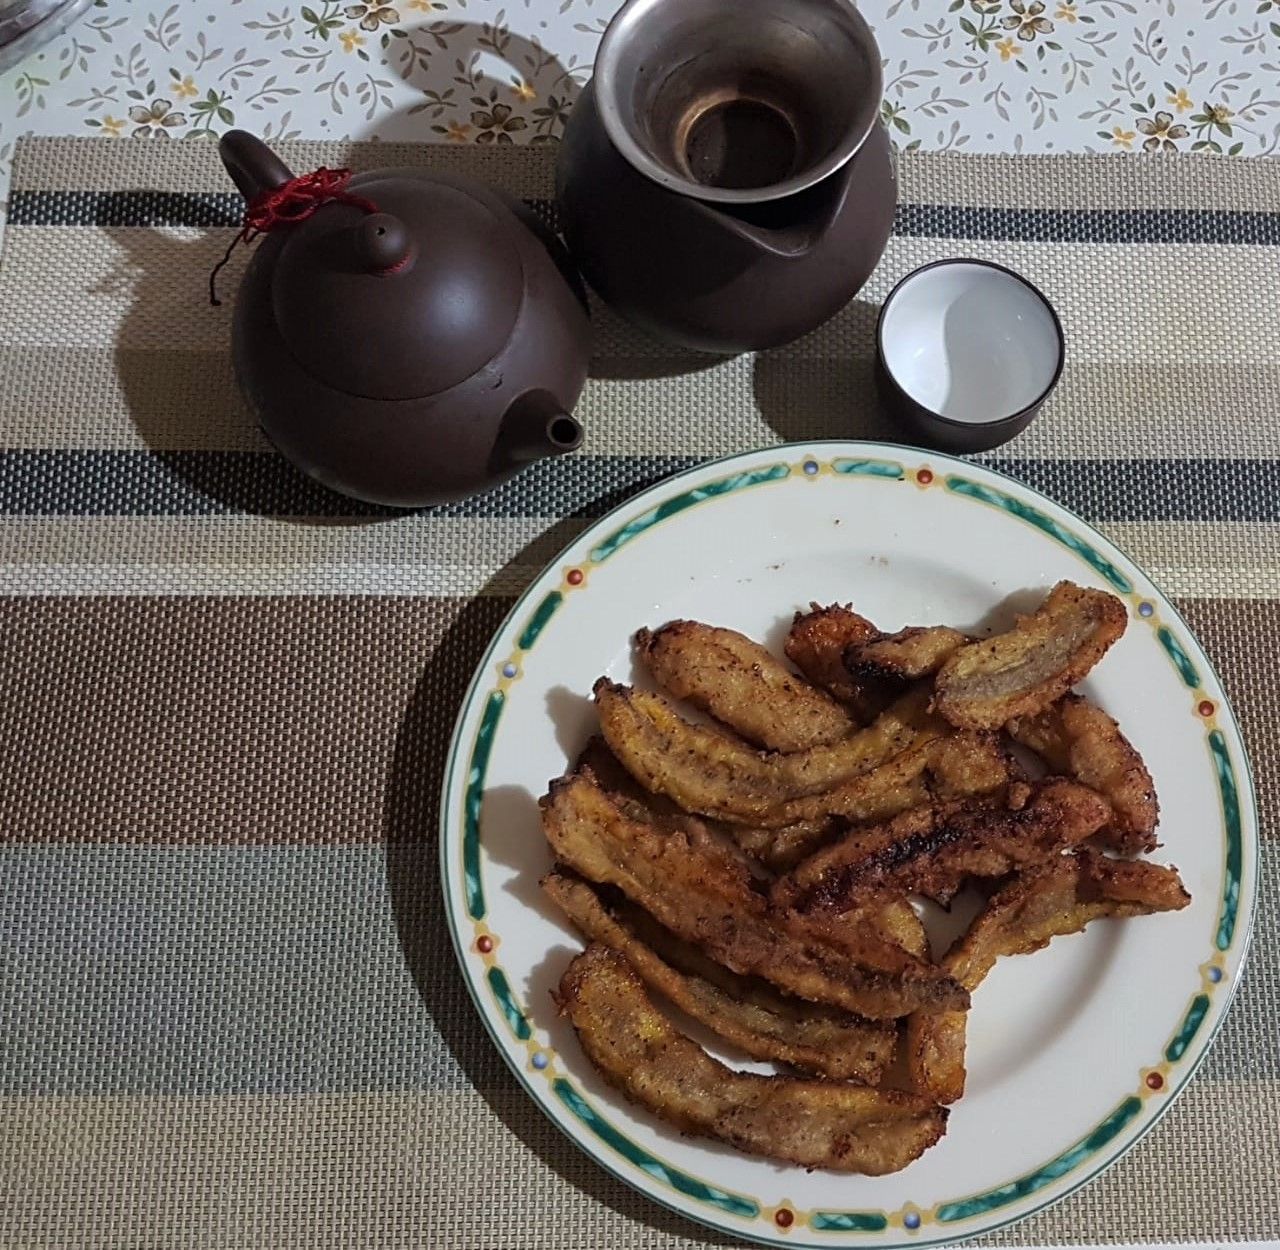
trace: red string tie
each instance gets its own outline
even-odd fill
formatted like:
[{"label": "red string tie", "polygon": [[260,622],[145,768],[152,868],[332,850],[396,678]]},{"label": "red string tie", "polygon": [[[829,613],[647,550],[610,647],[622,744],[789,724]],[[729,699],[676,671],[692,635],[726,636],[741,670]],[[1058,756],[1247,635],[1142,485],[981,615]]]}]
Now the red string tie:
[{"label": "red string tie", "polygon": [[350,204],[368,214],[379,212],[377,205],[367,198],[347,190],[353,173],[348,169],[333,170],[322,166],[313,172],[293,177],[278,187],[262,192],[247,205],[240,230],[210,274],[210,303],[217,307],[221,303],[216,294],[216,277],[229,260],[239,244],[251,245],[259,235],[296,225],[308,219],[321,207],[329,203]]}]

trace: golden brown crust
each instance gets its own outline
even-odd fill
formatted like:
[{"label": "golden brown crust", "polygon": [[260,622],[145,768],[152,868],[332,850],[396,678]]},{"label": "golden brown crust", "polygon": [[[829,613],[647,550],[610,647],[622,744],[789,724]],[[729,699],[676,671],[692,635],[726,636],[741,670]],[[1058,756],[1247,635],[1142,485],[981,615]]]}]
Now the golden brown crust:
[{"label": "golden brown crust", "polygon": [[962,646],[971,641],[962,632],[947,626],[913,626],[847,648],[843,656],[845,668],[853,680],[863,687],[867,682],[914,681],[933,674]]},{"label": "golden brown crust", "polygon": [[[825,817],[778,828],[772,828],[705,820],[706,825],[724,839],[731,841],[766,874],[784,872],[840,833],[844,826],[838,819]],[[626,771],[600,735],[593,735],[576,761],[574,772],[590,771],[601,788],[634,805],[632,809],[659,823],[694,821],[667,797],[649,792]]]},{"label": "golden brown crust", "polygon": [[[1082,931],[1091,921],[1104,917],[1129,917],[1182,909],[1191,901],[1175,869],[1145,862],[1116,861],[1082,848],[1018,877],[995,895],[940,964],[973,993],[1000,957],[1034,952],[1046,946],[1052,938]],[[904,1036],[904,1050],[911,1088],[944,1104],[956,1101],[964,1092],[964,1064],[967,1011],[910,1016]]]},{"label": "golden brown crust", "polygon": [[1068,780],[1051,780],[1039,786],[1027,806],[1015,811],[974,800],[935,804],[903,813],[886,824],[857,830],[811,857],[774,883],[771,896],[777,906],[811,909],[844,910],[868,891],[888,889],[924,895],[946,903],[970,877],[991,879],[1038,862],[1094,834],[1109,818],[1108,804],[1092,791]]},{"label": "golden brown crust", "polygon": [[642,629],[635,635],[639,655],[662,690],[705,711],[751,743],[774,751],[793,752],[832,743],[853,733],[857,727],[849,715],[831,696],[796,675],[761,645],[735,631],[688,620],[676,620],[653,632]]},{"label": "golden brown crust", "polygon": [[742,1150],[812,1168],[878,1175],[902,1169],[942,1137],[947,1113],[920,1097],[837,1082],[736,1072],[719,1063],[673,1027],[648,999],[640,980],[621,954],[594,944],[573,960],[560,982],[559,1003],[577,1033],[586,1054],[605,1079],[631,1100],[685,1131],[722,1140]]},{"label": "golden brown crust", "polygon": [[1006,728],[1014,740],[1038,753],[1053,771],[1070,776],[1102,793],[1111,804],[1114,816],[1099,836],[1097,840],[1126,855],[1154,850],[1159,811],[1154,782],[1141,756],[1124,735],[1114,718],[1081,696],[1070,694],[1038,715],[1015,718]]},{"label": "golden brown crust", "polygon": [[920,960],[930,961],[930,944],[924,924],[906,896],[885,893],[869,898],[851,910],[840,913],[812,913],[800,918],[809,929],[820,934],[834,944],[841,945],[848,938],[851,957],[856,958],[861,929],[864,925]]},{"label": "golden brown crust", "polygon": [[681,830],[666,832],[631,816],[586,773],[555,782],[541,803],[543,828],[557,858],[591,881],[616,887],[678,937],[695,944],[736,973],[763,977],[785,992],[874,1019],[896,1018],[918,1008],[941,1009],[963,1003],[967,997],[942,973],[864,927],[850,938],[857,941],[857,959],[848,944],[837,946],[794,916],[770,906],[741,865],[711,844],[696,844]]},{"label": "golden brown crust", "polygon": [[988,796],[996,800],[1004,795],[1010,782],[1019,776],[1019,768],[996,734],[982,731],[959,731],[939,739],[933,744],[928,772],[930,793],[935,800],[942,800]]},{"label": "golden brown crust", "polygon": [[960,647],[941,668],[935,680],[935,708],[950,722],[964,729],[997,729],[1015,717],[1035,715],[1059,699],[1092,669],[1126,628],[1127,613],[1123,603],[1113,595],[1063,581],[1057,584],[1035,612],[1021,618],[1011,631]]},{"label": "golden brown crust", "polygon": [[842,808],[801,802],[863,778],[878,767],[945,732],[945,724],[927,713],[928,692],[920,689],[903,696],[871,726],[837,742],[789,754],[759,752],[725,733],[684,720],[662,695],[635,690],[601,679],[593,689],[602,732],[611,750],[629,773],[651,791],[667,795],[689,812],[775,827],[844,812]]},{"label": "golden brown crust", "polygon": [[845,653],[850,649],[877,639],[882,635],[874,624],[845,605],[835,604],[825,607],[813,603],[808,613],[796,613],[784,647],[785,653],[810,682],[829,693],[846,706],[860,723],[870,723],[893,695],[850,675],[844,664]]},{"label": "golden brown crust", "polygon": [[730,824],[724,824],[725,832],[736,841],[743,850],[757,860],[770,872],[775,874],[787,871],[838,835],[843,827],[843,823],[831,818],[821,818],[810,821],[804,821],[776,828]]},{"label": "golden brown crust", "polygon": [[902,812],[939,800],[984,797],[996,803],[1006,796],[1010,783],[1021,776],[1019,766],[994,733],[956,731],[919,748],[915,748],[862,778],[822,795],[791,802],[773,814],[804,818],[778,828],[724,824],[722,830],[771,872],[784,874],[844,833],[852,822],[884,821]]},{"label": "golden brown crust", "polygon": [[648,987],[755,1059],[781,1062],[820,1075],[875,1085],[894,1056],[897,1032],[891,1024],[872,1022],[844,1013],[782,996],[763,983],[735,975],[713,963],[693,947],[664,932],[647,915],[627,906],[609,907],[588,883],[553,871],[542,879],[542,887],[588,942],[599,942],[624,955]]}]

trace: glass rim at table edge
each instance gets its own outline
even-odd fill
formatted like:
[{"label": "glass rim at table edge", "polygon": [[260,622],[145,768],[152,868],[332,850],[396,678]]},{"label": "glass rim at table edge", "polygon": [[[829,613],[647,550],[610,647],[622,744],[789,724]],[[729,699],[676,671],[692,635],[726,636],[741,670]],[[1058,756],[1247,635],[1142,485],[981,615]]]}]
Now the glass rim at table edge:
[{"label": "glass rim at table edge", "polygon": [[[1122,1158],[1152,1131],[1179,1098],[1213,1047],[1235,998],[1252,941],[1258,888],[1257,867],[1258,840],[1256,794],[1252,768],[1238,722],[1215,666],[1171,600],[1132,557],[1093,525],[1033,487],[993,467],[945,453],[881,440],[825,440],[783,442],[714,457],[676,472],[631,495],[593,521],[540,568],[497,627],[469,682],[451,732],[449,756],[440,794],[438,829],[441,887],[450,934],[460,972],[478,1015],[500,1055],[532,1102],[573,1145],[612,1176],[672,1213],[718,1233],[744,1237],[764,1245],[793,1247],[797,1250],[836,1250],[855,1245],[894,1250],[954,1244],[997,1231],[1039,1213],[1072,1195]],[[732,464],[777,456],[779,461],[874,458],[891,452],[914,461],[956,466],[961,472],[991,475],[1063,513],[1104,546],[1117,552],[1145,581],[1191,643],[1217,689],[1219,708],[1227,710],[1250,813],[1249,892],[1239,900],[1235,967],[1203,1045],[1182,1072],[1181,1080],[1166,1092],[1160,1106],[1122,1146],[1057,1193],[1053,1192],[1034,1206],[966,1231],[948,1231],[932,1238],[922,1225],[905,1240],[884,1240],[888,1228],[871,1232],[861,1241],[842,1240],[804,1241],[786,1231],[779,1238],[766,1231],[720,1223],[663,1197],[563,1124],[549,1097],[544,1098],[520,1066],[492,1019],[472,977],[449,886],[448,829],[452,823],[450,801],[463,730],[485,676],[491,670],[500,640],[505,638],[551,570],[570,562],[570,554],[599,531],[645,503],[655,507],[663,494],[675,493],[679,484]],[[861,1230],[834,1230],[855,1235]]]}]

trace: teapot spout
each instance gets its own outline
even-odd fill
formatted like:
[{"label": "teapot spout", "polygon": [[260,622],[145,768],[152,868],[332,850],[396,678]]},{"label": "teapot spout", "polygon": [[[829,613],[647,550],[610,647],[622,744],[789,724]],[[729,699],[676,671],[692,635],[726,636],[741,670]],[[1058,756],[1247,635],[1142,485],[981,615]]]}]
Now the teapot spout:
[{"label": "teapot spout", "polygon": [[503,417],[494,449],[495,459],[508,465],[527,463],[550,456],[566,454],[577,449],[583,441],[584,433],[581,423],[561,406],[555,397],[544,391],[531,391],[517,397],[508,407]]}]

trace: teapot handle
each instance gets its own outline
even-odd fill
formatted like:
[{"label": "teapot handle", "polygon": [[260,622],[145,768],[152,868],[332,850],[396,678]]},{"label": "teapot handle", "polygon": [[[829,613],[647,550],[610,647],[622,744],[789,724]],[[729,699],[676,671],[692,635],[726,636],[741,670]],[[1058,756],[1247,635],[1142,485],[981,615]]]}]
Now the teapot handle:
[{"label": "teapot handle", "polygon": [[223,135],[219,143],[219,154],[230,177],[249,203],[265,192],[273,190],[289,181],[294,176],[285,164],[257,137],[243,130],[230,130]]}]

